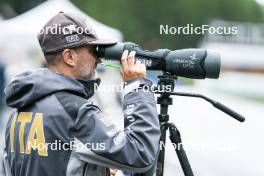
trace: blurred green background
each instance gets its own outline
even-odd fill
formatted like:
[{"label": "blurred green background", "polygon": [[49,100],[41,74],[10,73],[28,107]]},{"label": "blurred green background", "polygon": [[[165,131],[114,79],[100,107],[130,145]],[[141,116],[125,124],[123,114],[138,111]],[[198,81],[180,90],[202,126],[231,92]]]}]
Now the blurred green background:
[{"label": "blurred green background", "polygon": [[[189,24],[200,25],[209,23],[211,19],[217,19],[233,21],[263,22],[264,18],[263,8],[254,0],[165,0],[161,1],[145,0],[116,0],[112,1],[98,0],[71,0],[75,5],[95,19],[102,22],[107,25],[111,26],[118,29],[123,32],[125,42],[126,41],[132,41],[141,45],[146,48],[151,49],[161,48],[177,49],[191,47],[196,47],[203,35],[159,35],[159,25],[184,26],[189,23]],[[25,12],[43,2],[45,0],[0,0],[0,11],[4,18],[10,18]]]}]

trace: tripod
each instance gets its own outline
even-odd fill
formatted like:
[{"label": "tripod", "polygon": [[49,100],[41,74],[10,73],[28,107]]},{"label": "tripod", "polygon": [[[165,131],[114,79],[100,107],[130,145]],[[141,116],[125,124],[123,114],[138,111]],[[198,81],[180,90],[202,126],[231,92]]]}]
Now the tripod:
[{"label": "tripod", "polygon": [[[166,133],[168,129],[170,133],[170,138],[171,142],[177,146],[182,145],[181,142],[182,142],[181,138],[180,133],[177,128],[174,124],[169,122],[169,118],[168,109],[169,105],[172,105],[173,101],[174,100],[170,97],[171,93],[172,92],[163,92],[157,99],[157,103],[160,104],[160,110],[159,119],[161,127],[161,135],[160,142],[165,145],[166,143]],[[183,147],[179,149],[175,146],[175,150],[179,160],[185,176],[193,176],[193,173],[186,154]],[[170,90],[173,91],[176,77],[168,75],[163,75],[158,77],[160,79],[157,85],[161,87],[170,86]],[[158,176],[163,176],[164,170],[165,148],[162,148],[162,149],[159,154],[158,158],[156,174]]]},{"label": "tripod", "polygon": [[[168,74],[167,72],[162,75],[158,76],[159,80],[157,89],[159,87],[163,88],[167,86],[171,86],[170,87],[169,91],[155,91],[155,93],[161,95],[157,98],[157,102],[160,106],[160,112],[158,116],[159,118],[161,130],[161,136],[160,141],[165,147],[166,142],[166,133],[169,129],[171,143],[174,144],[176,153],[178,157],[181,167],[185,176],[194,176],[191,166],[188,160],[187,156],[183,147],[180,133],[177,128],[174,124],[169,122],[169,118],[168,109],[169,105],[172,105],[173,99],[169,96],[173,95],[182,96],[196,97],[204,99],[212,104],[213,106],[229,115],[239,121],[244,123],[245,118],[239,114],[222,104],[209,98],[199,94],[195,94],[178,92],[173,92],[175,84],[176,76]],[[156,176],[163,176],[164,170],[165,148],[163,147],[159,154],[156,167]],[[181,146],[180,148],[177,146]]]}]

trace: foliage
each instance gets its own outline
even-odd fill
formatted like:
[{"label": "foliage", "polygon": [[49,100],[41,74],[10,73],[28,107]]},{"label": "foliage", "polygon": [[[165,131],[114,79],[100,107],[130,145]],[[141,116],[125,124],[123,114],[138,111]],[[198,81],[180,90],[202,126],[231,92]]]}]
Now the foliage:
[{"label": "foliage", "polygon": [[[73,0],[71,1],[82,10],[95,19],[120,30],[123,32],[125,41],[132,41],[151,49],[160,47],[165,48],[176,49],[190,47],[196,47],[201,35],[160,35],[160,25],[179,26],[186,26],[188,23],[197,26],[204,24],[208,24],[212,19],[219,19],[237,21],[242,21],[263,22],[263,9],[253,0],[189,0],[163,0],[161,1],[145,0]],[[19,14],[33,7],[37,4],[44,0],[3,0],[0,3],[4,3],[8,4]]]}]

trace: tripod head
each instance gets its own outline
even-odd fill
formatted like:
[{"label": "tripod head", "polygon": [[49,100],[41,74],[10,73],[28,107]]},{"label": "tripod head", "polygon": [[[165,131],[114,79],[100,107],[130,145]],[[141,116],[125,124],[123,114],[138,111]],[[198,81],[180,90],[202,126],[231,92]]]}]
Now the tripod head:
[{"label": "tripod head", "polygon": [[174,89],[175,85],[175,80],[177,80],[177,78],[175,75],[171,75],[167,73],[162,74],[164,75],[159,75],[158,78],[159,78],[157,90],[159,90],[159,87],[164,87],[169,86],[169,91],[154,92],[156,93],[160,93],[160,95],[157,99],[157,103],[160,104],[161,108],[160,109],[159,120],[161,123],[166,122],[170,121],[169,120],[168,110],[168,106],[173,104],[173,100],[170,96]]}]

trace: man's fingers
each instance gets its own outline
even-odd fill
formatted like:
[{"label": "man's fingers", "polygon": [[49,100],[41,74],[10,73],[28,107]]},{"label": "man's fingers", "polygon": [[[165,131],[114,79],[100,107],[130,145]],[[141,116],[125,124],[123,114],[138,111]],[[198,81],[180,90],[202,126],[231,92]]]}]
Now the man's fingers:
[{"label": "man's fingers", "polygon": [[138,60],[135,64],[135,57],[136,53],[135,51],[131,51],[128,55],[128,51],[124,51],[124,52],[121,59],[122,65],[122,69],[120,71],[124,81],[126,81],[137,78],[146,78],[146,66],[139,61]]},{"label": "man's fingers", "polygon": [[128,66],[127,61],[128,54],[128,50],[125,50],[122,55],[121,59],[122,67],[123,70],[127,70]]},{"label": "man's fingers", "polygon": [[136,52],[135,51],[131,51],[128,56],[127,63],[128,61],[128,66],[131,67],[133,67],[135,63],[135,56]]}]

